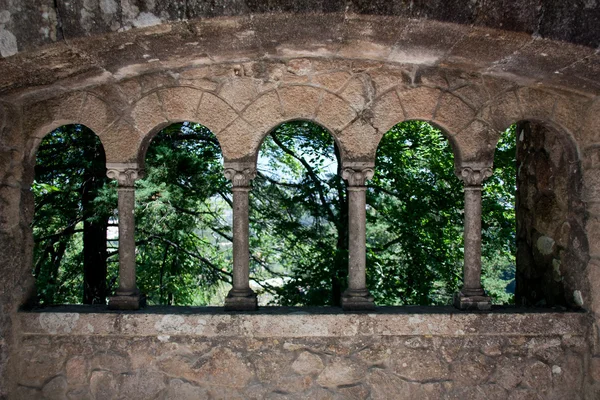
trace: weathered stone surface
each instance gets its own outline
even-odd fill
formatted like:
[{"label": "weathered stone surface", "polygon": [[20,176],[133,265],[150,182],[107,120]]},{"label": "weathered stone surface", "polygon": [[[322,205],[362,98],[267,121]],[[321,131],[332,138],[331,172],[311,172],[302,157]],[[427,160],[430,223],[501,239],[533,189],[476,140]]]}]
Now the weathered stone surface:
[{"label": "weathered stone surface", "polygon": [[387,132],[395,125],[403,121],[404,119],[404,114],[401,103],[396,91],[392,90],[375,100],[375,103],[373,107],[373,117],[372,119],[373,127],[383,134]]},{"label": "weathered stone surface", "polygon": [[88,362],[85,357],[81,356],[75,356],[67,361],[65,368],[66,373],[66,377],[70,385],[81,385],[87,383],[89,376],[89,367]]},{"label": "weathered stone surface", "polygon": [[169,382],[165,397],[165,400],[200,400],[209,398],[206,389],[192,385],[179,379],[174,379]]},{"label": "weathered stone surface", "polygon": [[358,363],[353,363],[345,359],[333,359],[319,375],[317,379],[318,384],[325,387],[332,387],[355,384],[361,380],[365,372],[365,368]]},{"label": "weathered stone surface", "polygon": [[276,91],[270,91],[260,97],[250,105],[247,108],[244,112],[243,117],[248,122],[262,134],[266,134],[271,129],[275,128],[277,125],[285,120],[282,111],[278,95]]},{"label": "weathered stone surface", "polygon": [[307,86],[290,86],[278,90],[286,119],[314,119],[315,113],[320,99],[322,95],[321,91],[315,88]]},{"label": "weathered stone surface", "polygon": [[91,375],[90,382],[90,390],[95,399],[105,399],[114,398],[118,394],[118,390],[117,381],[113,373],[106,371],[93,371]]},{"label": "weathered stone surface", "polygon": [[[346,161],[374,161],[376,145],[384,131],[403,119],[433,120],[451,132],[458,163],[490,163],[497,132],[526,117],[542,125],[564,129],[568,140],[547,134],[544,140],[525,138],[529,150],[523,153],[518,198],[518,289],[527,302],[583,307],[596,319],[600,305],[598,278],[599,237],[597,203],[600,194],[599,76],[597,45],[598,6],[592,1],[569,4],[556,1],[429,3],[339,1],[335,2],[235,2],[74,0],[69,2],[33,1],[0,3],[0,220],[2,232],[0,266],[0,396],[35,398],[45,397],[110,398],[124,390],[129,396],[216,398],[273,397],[304,398],[383,398],[397,392],[409,398],[529,397],[596,398],[595,361],[583,362],[587,349],[588,315],[558,314],[437,314],[302,315],[296,316],[271,314],[255,316],[118,314],[51,313],[27,319],[15,313],[32,281],[30,270],[32,199],[26,184],[34,178],[29,164],[39,138],[64,123],[84,123],[100,136],[109,162],[138,162],[155,131],[172,121],[195,120],[217,133],[227,159],[252,160],[266,131],[286,119],[312,119],[333,131]],[[230,388],[229,372],[239,377]],[[435,374],[441,382],[423,383]],[[416,366],[406,370],[401,360]],[[538,39],[539,35],[562,40]],[[573,46],[564,40],[589,46]]]},{"label": "weathered stone surface", "polygon": [[142,133],[147,134],[154,130],[155,128],[168,121],[166,116],[164,113],[162,103],[157,93],[153,93],[144,97],[135,104],[131,114],[133,120],[136,128]]},{"label": "weathered stone surface", "polygon": [[324,93],[317,113],[316,120],[328,129],[335,132],[341,130],[351,122],[356,117],[356,112],[345,102],[340,98],[329,93]]},{"label": "weathered stone surface", "polygon": [[42,393],[45,399],[54,400],[60,400],[64,399],[67,391],[67,380],[62,376],[57,376],[44,385],[42,389]]},{"label": "weathered stone surface", "polygon": [[301,353],[291,366],[292,370],[299,374],[304,375],[310,375],[319,373],[323,370],[324,366],[322,361],[320,357],[307,351]]},{"label": "weathered stone surface", "polygon": [[434,110],[437,105],[440,95],[440,91],[436,89],[425,87],[414,88],[397,91],[405,113],[405,118],[408,119],[430,121],[432,118]]},{"label": "weathered stone surface", "polygon": [[120,375],[119,394],[128,399],[138,399],[142,400],[156,397],[165,387],[164,379],[164,375],[155,370],[143,369],[144,370],[132,371]]},{"label": "weathered stone surface", "polygon": [[198,110],[198,122],[207,127],[214,133],[216,134],[220,132],[234,120],[237,118],[237,113],[224,101],[218,97],[209,93],[205,93],[202,98]]},{"label": "weathered stone surface", "polygon": [[171,88],[169,89],[158,91],[158,95],[161,100],[167,119],[173,122],[179,122],[183,121],[196,122],[198,108],[203,92],[199,90],[188,88]]}]

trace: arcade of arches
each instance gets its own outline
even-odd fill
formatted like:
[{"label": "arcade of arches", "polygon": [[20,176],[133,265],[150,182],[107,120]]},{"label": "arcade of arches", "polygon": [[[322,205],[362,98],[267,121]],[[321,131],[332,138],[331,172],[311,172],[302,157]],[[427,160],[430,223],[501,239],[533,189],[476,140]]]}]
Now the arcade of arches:
[{"label": "arcade of arches", "polygon": [[[45,11],[45,21],[38,21],[37,10],[21,9],[40,30],[60,16],[60,29],[47,32],[57,43],[44,42],[15,31],[16,10],[0,11],[0,69],[0,289],[0,398],[48,399],[325,398],[375,399],[502,398],[592,399],[600,397],[600,144],[599,56],[587,36],[532,38],[531,32],[498,30],[474,22],[415,19],[367,12],[343,13],[332,10],[299,15],[279,11],[233,16],[196,15],[175,23],[171,7],[152,14],[149,5],[127,6],[108,0],[61,7]],[[343,176],[349,184],[349,288],[342,301],[345,311],[282,309],[253,311],[257,300],[248,285],[248,194],[261,141],[272,128],[291,120],[311,120],[330,130],[340,148]],[[464,282],[454,308],[374,308],[365,283],[365,181],[372,176],[377,145],[393,125],[406,120],[425,120],[443,129],[453,146],[456,174],[464,182],[465,210]],[[233,288],[223,309],[139,308],[141,299],[136,288],[133,204],[135,180],[142,176],[145,153],[154,135],[167,125],[184,121],[200,122],[215,134],[223,152],[225,176],[233,183]],[[31,190],[37,146],[47,133],[66,124],[84,124],[97,134],[105,150],[108,176],[119,183],[119,288],[108,305],[27,309],[34,285],[31,272],[33,200]],[[518,123],[517,272],[517,295],[535,305],[540,297],[565,308],[492,310],[481,286],[481,185],[492,172],[494,153],[501,132],[514,123]]]}]

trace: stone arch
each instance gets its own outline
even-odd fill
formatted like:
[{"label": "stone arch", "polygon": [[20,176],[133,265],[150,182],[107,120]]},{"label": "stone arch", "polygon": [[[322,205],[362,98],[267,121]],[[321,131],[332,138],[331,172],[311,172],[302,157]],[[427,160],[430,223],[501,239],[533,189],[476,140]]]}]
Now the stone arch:
[{"label": "stone arch", "polygon": [[328,127],[314,120],[308,119],[297,118],[293,118],[288,120],[284,120],[280,122],[267,131],[261,138],[258,146],[249,161],[256,167],[260,150],[268,136],[281,125],[289,122],[302,121],[309,122],[318,125],[327,131],[334,141],[335,145],[338,147],[340,154],[340,161],[343,166],[348,160],[344,149],[340,141],[338,136],[334,134],[332,130]]},{"label": "stone arch", "polygon": [[[347,136],[343,135],[346,140],[356,142],[360,136],[373,139],[366,143],[362,143],[360,147],[356,147],[361,153],[358,157],[367,157],[374,161],[377,148],[382,138],[393,126],[406,121],[417,120],[429,123],[443,132],[445,138],[449,140],[454,156],[456,166],[460,165],[464,157],[462,147],[466,145],[461,142],[458,133],[466,129],[464,124],[470,122],[475,115],[474,111],[459,98],[444,92],[440,89],[423,86],[414,88],[408,88],[397,86],[385,92],[376,99],[372,108],[372,129],[358,129],[359,124],[355,121],[348,129]],[[446,115],[468,108],[463,114],[468,115],[467,120],[461,119],[462,123],[456,124]],[[452,107],[448,104],[450,95],[458,105]],[[444,104],[440,112],[440,104],[444,99]]]},{"label": "stone arch", "polygon": [[250,160],[255,163],[261,146],[268,134],[283,123],[298,120],[313,122],[325,128],[333,137],[341,152],[342,160],[344,160],[347,150],[340,138],[341,132],[357,118],[357,113],[347,101],[335,94],[316,87],[304,85],[294,85],[266,92],[258,98],[245,109],[242,115],[243,119],[249,123],[253,133],[245,140],[247,152],[243,159]]},{"label": "stone arch", "polygon": [[49,133],[61,126],[73,124],[81,124],[93,131],[100,139],[106,152],[106,145],[103,139],[103,135],[118,118],[118,113],[103,100],[96,95],[85,91],[80,91],[35,103],[23,105],[23,109],[27,109],[32,118],[26,118],[23,125],[24,135],[27,141],[25,149],[25,162],[28,167],[34,162],[37,149],[43,138]]},{"label": "stone arch", "polygon": [[132,127],[141,135],[135,151],[135,160],[143,167],[146,151],[153,137],[165,127],[172,124],[186,121],[199,123],[211,130],[220,142],[225,159],[236,159],[244,151],[239,149],[238,142],[251,133],[251,127],[239,117],[237,112],[224,100],[212,93],[186,86],[162,88],[147,94],[134,104],[131,110]]}]

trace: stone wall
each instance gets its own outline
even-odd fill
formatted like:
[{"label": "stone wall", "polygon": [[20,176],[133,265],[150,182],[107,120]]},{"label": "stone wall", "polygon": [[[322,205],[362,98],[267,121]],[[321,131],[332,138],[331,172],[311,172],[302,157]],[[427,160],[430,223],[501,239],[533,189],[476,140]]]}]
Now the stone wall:
[{"label": "stone wall", "polygon": [[[338,2],[352,8],[294,15],[283,2],[269,2],[277,12],[166,22],[174,9],[157,9],[163,2],[121,1],[114,14],[111,1],[59,3],[60,25],[53,2],[34,2],[15,12],[21,2],[0,1],[0,43],[13,45],[7,32],[29,27],[15,36],[20,53],[0,59],[0,321],[0,396],[60,398],[69,393],[72,398],[109,398],[102,390],[165,396],[176,393],[199,397],[317,397],[376,398],[390,393],[435,398],[497,396],[561,398],[597,398],[600,391],[600,145],[599,55],[595,49],[530,36],[531,31],[512,32],[471,25],[472,17],[463,19],[466,24],[443,23],[432,19],[408,19],[422,14],[376,15],[391,3]],[[219,138],[226,162],[254,163],[260,142],[271,128],[291,119],[312,120],[328,128],[340,146],[343,164],[372,164],[380,138],[395,124],[416,118],[439,126],[452,144],[457,168],[489,168],[500,132],[518,121],[534,121],[537,134],[525,137],[535,151],[522,154],[528,187],[550,195],[549,216],[535,210],[544,196],[522,198],[524,238],[534,252],[542,235],[552,239],[551,254],[530,256],[543,269],[559,259],[560,285],[553,265],[548,296],[582,308],[589,314],[533,313],[452,314],[452,310],[369,315],[339,314],[240,315],[226,314],[186,315],[181,311],[122,314],[71,312],[18,313],[32,289],[31,265],[33,201],[30,190],[36,149],[42,137],[58,126],[73,123],[85,124],[100,136],[109,162],[143,165],[144,153],[154,134],[171,123],[191,120],[208,126]],[[106,34],[104,30],[129,28],[142,13],[159,13],[161,24]],[[566,12],[560,4],[542,15],[553,22]],[[572,5],[593,21],[598,6]],[[591,31],[583,18],[571,32],[574,38]],[[531,17],[500,3],[501,7],[527,19]],[[571,173],[571,168],[580,168],[581,179]],[[559,230],[567,220],[569,233]],[[233,2],[248,7],[251,2]]]},{"label": "stone wall", "polygon": [[596,396],[587,386],[584,372],[589,362],[589,349],[585,337],[589,325],[587,313],[535,313],[505,312],[481,314],[454,313],[453,309],[426,309],[412,307],[408,309],[384,309],[372,314],[335,314],[330,310],[282,309],[251,314],[229,314],[203,309],[156,309],[151,312],[130,314],[90,313],[90,309],[78,308],[19,314],[22,335],[15,370],[18,387],[10,398],[17,399],[205,399],[478,399],[592,399]]},{"label": "stone wall", "polygon": [[335,13],[366,14],[428,19],[499,28],[596,47],[600,38],[595,28],[600,20],[600,6],[594,1],[578,1],[566,5],[559,0],[524,0],[515,5],[510,2],[490,2],[482,0],[469,1],[449,0],[441,2],[372,1],[350,0],[309,1],[271,0],[267,2],[248,0],[227,1],[223,0],[204,1],[186,0],[76,0],[64,1],[42,0],[17,1],[3,0],[0,4],[0,56],[4,57],[45,44],[89,35],[126,30],[157,25],[165,22],[190,19],[273,13],[308,12],[322,14]]},{"label": "stone wall", "polygon": [[517,239],[516,303],[522,305],[563,306],[580,307],[582,303],[580,287],[585,284],[582,272],[586,268],[589,258],[584,228],[584,209],[581,199],[581,173],[572,144],[553,130],[536,123],[522,123],[517,126],[517,193],[516,197]]}]

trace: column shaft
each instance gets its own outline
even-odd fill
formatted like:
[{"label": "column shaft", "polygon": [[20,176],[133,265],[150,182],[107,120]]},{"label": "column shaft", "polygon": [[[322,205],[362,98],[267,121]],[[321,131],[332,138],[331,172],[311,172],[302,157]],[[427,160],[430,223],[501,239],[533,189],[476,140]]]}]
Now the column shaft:
[{"label": "column shaft", "polygon": [[239,187],[233,189],[233,292],[246,295],[250,292],[249,281],[249,192],[250,188]]},{"label": "column shaft", "polygon": [[349,187],[348,189],[349,247],[349,259],[348,286],[349,290],[358,292],[364,291],[366,295],[366,197],[366,187]]},{"label": "column shaft", "polygon": [[249,260],[250,256],[249,247],[249,200],[250,182],[255,176],[256,172],[253,165],[245,163],[228,163],[224,169],[224,176],[232,181],[233,207],[233,272],[232,287],[225,301],[225,310],[232,311],[252,311],[257,309],[257,298],[256,293],[249,287]]},{"label": "column shaft", "polygon": [[348,181],[348,220],[349,240],[348,281],[348,289],[343,293],[341,301],[342,308],[347,311],[373,310],[375,306],[373,299],[366,286],[366,189],[365,182],[372,177],[374,172],[371,167],[358,166],[356,167],[343,169],[342,177]]},{"label": "column shaft", "polygon": [[462,169],[457,174],[461,180],[465,183],[464,194],[464,256],[463,279],[463,286],[459,293],[455,293],[454,302],[456,307],[465,310],[469,309],[482,310],[489,310],[491,307],[491,299],[487,297],[481,283],[481,229],[482,207],[482,184],[484,180],[492,175],[492,169],[487,167],[474,169],[467,167]]},{"label": "column shaft", "polygon": [[120,187],[118,188],[119,246],[119,289],[115,292],[119,295],[126,296],[135,294],[137,290],[136,285],[136,266],[135,225],[134,217],[135,197],[135,190],[131,187]]},{"label": "column shaft", "polygon": [[464,199],[465,197],[464,216],[464,279],[462,292],[466,295],[485,295],[481,283],[481,202],[481,186],[469,186],[465,188]]},{"label": "column shaft", "polygon": [[119,265],[119,285],[114,296],[109,298],[108,308],[120,310],[136,310],[145,305],[145,296],[140,293],[136,285],[136,256],[134,211],[135,207],[135,180],[143,176],[143,171],[139,170],[137,164],[117,163],[107,165],[107,176],[118,181],[119,185],[117,190],[118,194]]}]

